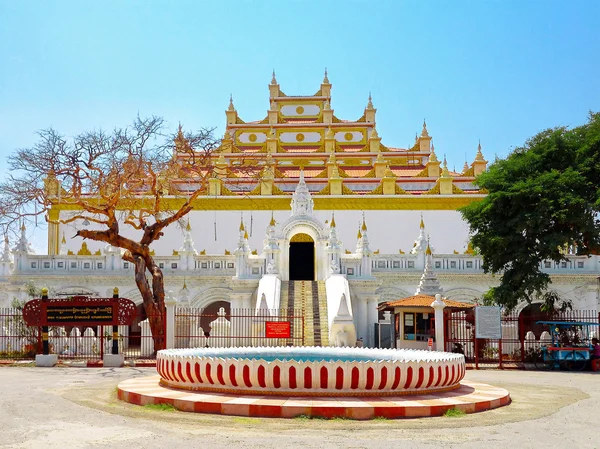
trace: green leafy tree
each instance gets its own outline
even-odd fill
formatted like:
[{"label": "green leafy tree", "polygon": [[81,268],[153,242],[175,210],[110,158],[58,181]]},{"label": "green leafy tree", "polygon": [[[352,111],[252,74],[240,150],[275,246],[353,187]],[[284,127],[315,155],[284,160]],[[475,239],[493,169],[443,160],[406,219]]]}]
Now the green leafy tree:
[{"label": "green leafy tree", "polygon": [[600,248],[600,113],[590,113],[588,124],[572,129],[562,127],[546,130],[529,139],[524,146],[516,148],[506,159],[497,160],[476,181],[479,186],[489,192],[485,199],[460,209],[463,217],[469,224],[473,243],[483,257],[483,267],[486,272],[501,273],[500,285],[490,290],[485,299],[512,309],[522,300],[531,301],[540,297],[544,302],[552,302],[553,298],[546,298],[550,277],[540,269],[544,260],[560,261],[566,258],[565,248],[570,248],[580,255],[596,254]]}]

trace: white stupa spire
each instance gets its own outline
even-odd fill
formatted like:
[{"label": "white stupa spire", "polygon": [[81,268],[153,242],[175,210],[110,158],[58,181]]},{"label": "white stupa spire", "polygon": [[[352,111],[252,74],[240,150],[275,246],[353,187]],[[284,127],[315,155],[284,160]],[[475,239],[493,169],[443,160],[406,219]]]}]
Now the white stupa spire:
[{"label": "white stupa spire", "polygon": [[192,254],[196,255],[197,253],[196,248],[195,250],[194,244],[191,233],[191,226],[188,218],[187,224],[184,231],[184,239],[183,246],[179,250],[179,254]]},{"label": "white stupa spire", "polygon": [[443,294],[443,289],[440,284],[440,283],[432,269],[433,263],[433,258],[431,248],[428,241],[426,253],[425,267],[418,286],[415,293],[417,295],[423,295],[434,296],[437,294]]},{"label": "white stupa spire", "polygon": [[425,252],[428,245],[428,242],[425,230],[425,226],[422,214],[421,215],[420,228],[419,237],[415,240],[414,245],[411,251],[411,254],[416,254],[420,252]]},{"label": "white stupa spire", "polygon": [[293,195],[291,202],[292,216],[313,216],[313,210],[314,202],[309,191],[304,178],[304,173],[301,168],[299,182]]},{"label": "white stupa spire", "polygon": [[11,252],[9,245],[9,241],[8,236],[5,236],[4,243],[4,249],[2,255],[0,259],[1,262],[7,262],[9,263],[13,261],[12,255]]}]

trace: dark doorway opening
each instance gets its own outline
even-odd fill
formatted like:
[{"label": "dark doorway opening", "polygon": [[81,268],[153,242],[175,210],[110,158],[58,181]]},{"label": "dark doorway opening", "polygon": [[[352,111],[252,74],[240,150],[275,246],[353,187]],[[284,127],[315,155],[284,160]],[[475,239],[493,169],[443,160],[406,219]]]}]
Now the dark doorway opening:
[{"label": "dark doorway opening", "polygon": [[289,276],[289,280],[307,280],[311,281],[314,280],[314,242],[290,242],[289,263],[290,269]]}]

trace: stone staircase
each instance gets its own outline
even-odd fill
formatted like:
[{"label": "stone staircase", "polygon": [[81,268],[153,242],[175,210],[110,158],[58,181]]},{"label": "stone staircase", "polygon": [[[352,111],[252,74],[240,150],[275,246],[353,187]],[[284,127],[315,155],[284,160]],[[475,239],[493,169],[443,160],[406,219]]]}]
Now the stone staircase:
[{"label": "stone staircase", "polygon": [[[304,319],[304,346],[329,346],[329,336],[325,282],[323,281],[290,281],[286,282],[282,282],[281,289],[280,305],[281,309],[288,309],[299,310],[303,313]],[[298,338],[302,336],[302,329],[293,328],[293,337]]]}]

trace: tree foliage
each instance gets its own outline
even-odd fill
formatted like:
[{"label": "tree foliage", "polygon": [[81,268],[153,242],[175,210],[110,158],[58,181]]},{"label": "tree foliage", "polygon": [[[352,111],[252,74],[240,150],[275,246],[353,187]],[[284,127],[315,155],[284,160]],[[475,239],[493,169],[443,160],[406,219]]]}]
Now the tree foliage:
[{"label": "tree foliage", "polygon": [[486,272],[501,273],[501,283],[486,295],[498,304],[513,308],[523,299],[529,302],[537,298],[549,300],[543,296],[550,282],[549,275],[541,271],[543,260],[561,262],[569,251],[581,255],[596,253],[600,250],[600,113],[590,113],[588,124],[572,129],[562,127],[546,130],[529,139],[524,146],[516,148],[506,159],[497,160],[475,180],[478,185],[489,192],[485,199],[460,209],[463,217],[469,224],[473,242],[483,257],[483,267]]},{"label": "tree foliage", "polygon": [[[164,281],[162,272],[152,256],[149,245],[161,238],[166,227],[181,220],[192,210],[194,200],[206,191],[207,180],[214,172],[212,155],[221,142],[215,138],[211,129],[201,129],[195,132],[184,133],[181,126],[175,135],[166,134],[164,121],[157,117],[143,118],[137,117],[131,126],[117,129],[109,133],[99,130],[85,132],[68,140],[52,128],[39,132],[39,141],[31,148],[18,149],[7,158],[10,172],[6,180],[0,183],[0,223],[5,230],[15,229],[24,221],[32,221],[44,216],[51,224],[80,223],[75,237],[102,242],[123,249],[123,259],[132,262],[135,268],[135,280],[141,294],[155,340],[155,348],[159,349],[164,339]],[[138,230],[136,237],[125,237],[122,229],[129,227]],[[80,226],[82,222],[93,224],[88,228]]]}]

